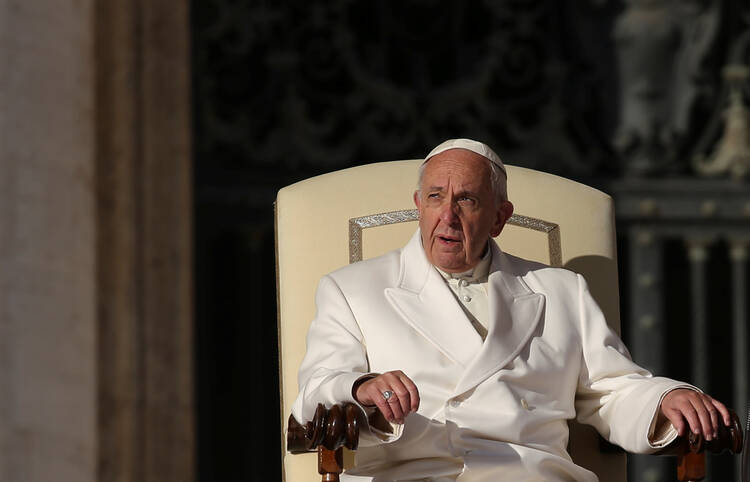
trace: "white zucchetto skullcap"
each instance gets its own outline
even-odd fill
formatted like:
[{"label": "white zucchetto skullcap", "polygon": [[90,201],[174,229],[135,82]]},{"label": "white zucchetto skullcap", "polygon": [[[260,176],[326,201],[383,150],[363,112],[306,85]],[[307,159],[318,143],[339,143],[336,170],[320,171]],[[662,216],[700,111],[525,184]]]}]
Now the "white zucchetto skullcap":
[{"label": "white zucchetto skullcap", "polygon": [[438,154],[451,149],[463,149],[468,150],[484,157],[497,166],[503,173],[507,175],[504,165],[498,155],[486,144],[470,139],[461,138],[457,139],[451,139],[443,142],[433,149],[425,158],[422,164],[426,163],[430,158]]}]

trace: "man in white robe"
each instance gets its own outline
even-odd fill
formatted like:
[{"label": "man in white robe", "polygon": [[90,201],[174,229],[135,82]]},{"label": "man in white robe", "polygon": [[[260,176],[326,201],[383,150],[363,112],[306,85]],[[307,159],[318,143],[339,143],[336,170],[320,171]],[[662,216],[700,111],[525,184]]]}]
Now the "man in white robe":
[{"label": "man in white robe", "polygon": [[424,159],[414,200],[419,212],[419,230],[405,248],[337,270],[321,279],[316,298],[318,310],[309,330],[307,352],[299,372],[300,392],[292,411],[298,421],[310,420],[318,403],[354,402],[373,419],[385,419],[385,426],[373,425],[362,434],[355,469],[347,473],[372,477],[374,481],[451,480],[470,482],[497,480],[560,480],[595,481],[597,476],[572,462],[566,450],[569,418],[593,425],[606,439],[632,452],[654,451],[689,429],[712,440],[721,422],[729,424],[729,413],[721,403],[686,384],[653,376],[632,362],[620,339],[609,328],[582,277],[564,269],[551,268],[503,253],[492,239],[499,234],[514,208],[507,199],[505,169],[498,156],[487,145],[464,138],[443,142]]}]

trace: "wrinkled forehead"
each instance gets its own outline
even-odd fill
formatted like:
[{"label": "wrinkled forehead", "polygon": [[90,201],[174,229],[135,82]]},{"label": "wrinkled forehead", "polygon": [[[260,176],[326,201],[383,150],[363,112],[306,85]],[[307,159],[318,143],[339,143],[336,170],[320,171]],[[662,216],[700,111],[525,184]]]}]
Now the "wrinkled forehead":
[{"label": "wrinkled forehead", "polygon": [[437,189],[441,190],[446,189],[449,185],[454,189],[468,190],[476,193],[486,188],[491,189],[491,175],[490,162],[485,158],[472,152],[464,150],[449,150],[432,157],[421,166],[420,179],[423,188],[428,190]]}]

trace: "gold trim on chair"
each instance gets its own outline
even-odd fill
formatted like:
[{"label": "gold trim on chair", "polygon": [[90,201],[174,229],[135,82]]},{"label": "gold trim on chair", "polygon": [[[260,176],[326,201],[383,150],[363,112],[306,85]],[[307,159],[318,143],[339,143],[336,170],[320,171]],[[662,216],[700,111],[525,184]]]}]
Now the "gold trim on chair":
[{"label": "gold trim on chair", "polygon": [[555,267],[562,267],[562,255],[559,224],[549,222],[535,218],[515,214],[508,220],[508,224],[543,232],[547,234],[548,239],[550,266]]},{"label": "gold trim on chair", "polygon": [[[349,262],[353,263],[362,260],[362,229],[418,220],[418,209],[409,209],[375,214],[349,219]],[[557,267],[562,267],[562,257],[559,225],[535,218],[515,214],[508,220],[508,224],[546,233],[548,238],[550,266]]]},{"label": "gold trim on chair", "polygon": [[418,213],[417,209],[411,209],[409,210],[402,210],[376,214],[355,218],[349,218],[349,252],[350,264],[362,260],[362,229],[367,228],[381,226],[411,221],[418,220]]}]

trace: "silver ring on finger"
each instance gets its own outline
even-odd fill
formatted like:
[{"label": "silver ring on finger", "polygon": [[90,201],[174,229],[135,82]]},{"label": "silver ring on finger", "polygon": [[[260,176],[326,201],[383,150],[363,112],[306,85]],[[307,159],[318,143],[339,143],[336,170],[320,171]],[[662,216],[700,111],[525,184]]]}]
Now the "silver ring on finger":
[{"label": "silver ring on finger", "polygon": [[382,394],[383,398],[387,401],[393,396],[393,392],[389,390],[385,390],[387,391],[383,391]]}]

